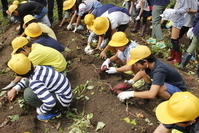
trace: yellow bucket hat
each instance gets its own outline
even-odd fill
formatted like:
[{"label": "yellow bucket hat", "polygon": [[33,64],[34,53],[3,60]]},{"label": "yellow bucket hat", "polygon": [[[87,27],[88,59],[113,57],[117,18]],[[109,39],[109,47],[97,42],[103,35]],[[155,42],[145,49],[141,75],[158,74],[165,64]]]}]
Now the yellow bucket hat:
[{"label": "yellow bucket hat", "polygon": [[31,70],[31,63],[27,56],[26,56],[23,54],[16,54],[12,55],[12,56],[10,60],[9,59],[8,65],[14,72],[20,75],[23,75],[27,73]]},{"label": "yellow bucket hat", "polygon": [[8,14],[11,15],[12,15],[13,12],[17,9],[18,5],[10,5],[7,11]]},{"label": "yellow bucket hat", "polygon": [[109,27],[110,26],[109,21],[107,17],[98,17],[94,20],[93,27],[92,25],[91,29],[94,33],[98,35],[102,35],[102,34],[106,33]]},{"label": "yellow bucket hat", "polygon": [[12,55],[15,54],[18,49],[28,44],[29,42],[27,38],[23,37],[17,37],[11,42],[13,50]]},{"label": "yellow bucket hat", "polygon": [[109,45],[113,47],[120,47],[126,45],[129,41],[129,39],[127,38],[125,33],[120,31],[121,32],[115,32],[112,37],[108,44]]},{"label": "yellow bucket hat", "polygon": [[151,56],[151,51],[150,50],[147,46],[141,45],[139,45],[137,46],[130,51],[130,55],[131,59],[126,63],[129,65],[131,65],[142,59],[143,59],[149,56],[150,54]]},{"label": "yellow bucket hat", "polygon": [[160,103],[156,109],[156,114],[157,118],[161,123],[168,124],[172,124],[180,122],[184,122],[193,120],[199,116],[199,99],[195,96],[189,92],[177,92],[173,94],[169,100],[164,102]]},{"label": "yellow bucket hat", "polygon": [[18,5],[20,2],[18,0],[14,0],[12,3],[12,5]]},{"label": "yellow bucket hat", "polygon": [[29,24],[25,30],[25,34],[30,37],[37,37],[41,35],[42,34],[42,30],[38,23],[33,23]]},{"label": "yellow bucket hat", "polygon": [[95,18],[93,14],[87,14],[84,18],[84,23],[86,24],[87,28],[87,29],[91,29],[92,25],[93,25],[93,21]]},{"label": "yellow bucket hat", "polygon": [[23,21],[24,21],[23,28],[25,29],[26,28],[26,24],[32,20],[35,19],[32,15],[28,14],[29,15],[24,16]]},{"label": "yellow bucket hat", "polygon": [[67,10],[72,8],[74,5],[76,1],[77,0],[66,0],[65,2],[64,0],[63,6],[63,10]]},{"label": "yellow bucket hat", "polygon": [[21,4],[26,3],[28,2],[26,1],[22,1]]}]

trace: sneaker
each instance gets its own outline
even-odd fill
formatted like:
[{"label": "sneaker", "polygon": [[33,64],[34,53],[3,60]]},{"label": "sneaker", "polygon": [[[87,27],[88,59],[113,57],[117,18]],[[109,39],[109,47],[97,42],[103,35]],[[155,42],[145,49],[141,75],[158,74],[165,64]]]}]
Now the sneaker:
[{"label": "sneaker", "polygon": [[139,80],[132,85],[133,87],[138,89],[145,85],[145,81],[142,79]]},{"label": "sneaker", "polygon": [[151,43],[152,44],[156,44],[156,39],[152,38],[150,38],[146,40],[148,44],[149,43],[150,44]]},{"label": "sneaker", "polygon": [[37,115],[37,119],[41,121],[48,122],[48,120],[52,119],[53,118],[57,118],[61,117],[61,112],[59,111],[58,113],[54,114],[50,113],[43,115]]},{"label": "sneaker", "polygon": [[165,43],[163,42],[157,42],[156,44],[156,48],[157,47],[162,49],[166,47]]}]

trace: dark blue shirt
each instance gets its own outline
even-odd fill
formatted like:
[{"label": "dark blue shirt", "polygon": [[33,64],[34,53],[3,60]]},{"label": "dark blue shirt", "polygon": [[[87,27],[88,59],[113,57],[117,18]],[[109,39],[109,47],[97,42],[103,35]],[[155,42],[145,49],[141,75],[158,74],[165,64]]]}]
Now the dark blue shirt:
[{"label": "dark blue shirt", "polygon": [[161,6],[168,5],[170,2],[170,0],[152,0],[153,5],[161,5],[159,6],[163,5]]},{"label": "dark blue shirt", "polygon": [[38,43],[44,46],[47,46],[55,49],[59,51],[59,52],[63,52],[64,50],[64,46],[59,43],[59,42],[52,38],[48,36],[40,36],[36,41],[35,39],[34,43]]},{"label": "dark blue shirt", "polygon": [[112,4],[105,4],[107,5],[103,5],[98,8],[94,10],[93,10],[91,14],[92,14],[96,17],[102,16],[101,15],[106,11],[110,8],[113,7],[114,7],[116,6]]},{"label": "dark blue shirt", "polygon": [[[199,20],[198,22],[199,18],[199,10],[198,10],[193,21],[193,32],[196,37],[199,37],[199,31],[198,33],[199,29]],[[198,7],[198,9],[199,9],[199,8]]]}]

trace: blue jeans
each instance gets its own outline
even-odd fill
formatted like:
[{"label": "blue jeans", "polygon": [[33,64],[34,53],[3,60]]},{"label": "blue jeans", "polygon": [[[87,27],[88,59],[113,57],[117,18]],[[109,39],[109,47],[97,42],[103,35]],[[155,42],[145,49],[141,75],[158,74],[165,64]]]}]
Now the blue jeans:
[{"label": "blue jeans", "polygon": [[173,94],[176,92],[181,92],[181,90],[177,87],[168,83],[164,83],[166,86],[167,90],[166,91],[170,94],[172,95]]},{"label": "blue jeans", "polygon": [[40,22],[43,17],[47,14],[47,8],[45,7],[43,7],[42,11],[37,15],[38,14],[34,15],[34,18],[36,18],[36,20]]}]

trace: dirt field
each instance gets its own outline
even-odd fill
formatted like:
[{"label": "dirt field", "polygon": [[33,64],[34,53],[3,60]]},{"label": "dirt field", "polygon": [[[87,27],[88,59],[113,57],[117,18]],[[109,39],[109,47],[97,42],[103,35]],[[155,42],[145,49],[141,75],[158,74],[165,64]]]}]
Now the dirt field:
[{"label": "dirt field", "polygon": [[[7,101],[6,95],[0,95],[1,102],[0,107],[0,111],[1,115],[0,120],[0,133],[21,133],[25,132],[36,133],[67,133],[72,129],[67,129],[73,124],[72,128],[79,127],[80,125],[73,123],[81,119],[88,114],[93,113],[93,116],[90,120],[90,124],[86,125],[90,127],[81,126],[82,132],[78,131],[73,133],[96,133],[94,132],[103,133],[152,133],[158,123],[153,110],[161,101],[160,99],[150,99],[152,100],[144,99],[134,98],[125,104],[119,101],[119,100],[109,89],[109,85],[113,86],[120,82],[122,82],[126,79],[130,79],[133,75],[128,75],[121,73],[110,75],[104,73],[100,73],[100,67],[103,61],[102,59],[95,55],[87,55],[83,52],[86,45],[87,39],[84,35],[85,31],[79,31],[76,34],[58,27],[56,24],[53,28],[57,36],[59,42],[70,49],[70,52],[64,52],[63,54],[70,65],[66,68],[68,72],[67,76],[72,84],[72,88],[75,89],[79,86],[80,93],[74,93],[74,98],[70,108],[67,108],[62,111],[62,118],[51,120],[47,123],[38,121],[36,118],[36,113],[35,108],[26,103],[26,110],[20,108],[19,100],[23,97],[23,92],[20,92],[16,99],[12,102]],[[0,51],[0,88],[4,87],[14,79],[14,73],[7,68],[7,63],[10,58],[10,56],[12,49],[10,43],[18,34],[15,32],[16,24],[12,24],[3,34],[0,34],[0,39],[3,46]],[[183,75],[189,90],[199,97],[198,87],[198,83],[194,76],[178,70]],[[126,31],[128,37],[133,40],[137,41],[141,44],[145,44],[139,34],[130,33],[130,26]],[[100,130],[95,131],[98,122],[103,122],[106,126]],[[133,122],[130,124],[123,119],[128,117]],[[148,28],[145,38],[149,37],[150,31]],[[94,89],[88,89],[84,86],[94,86]],[[189,42],[185,37],[182,42],[184,43]],[[17,119],[13,120],[13,116],[18,116]],[[164,29],[165,34],[170,30]],[[164,58],[161,60],[167,63]],[[0,90],[1,94],[5,93]],[[88,85],[85,84],[88,80]],[[192,71],[194,71],[193,67]]]}]

